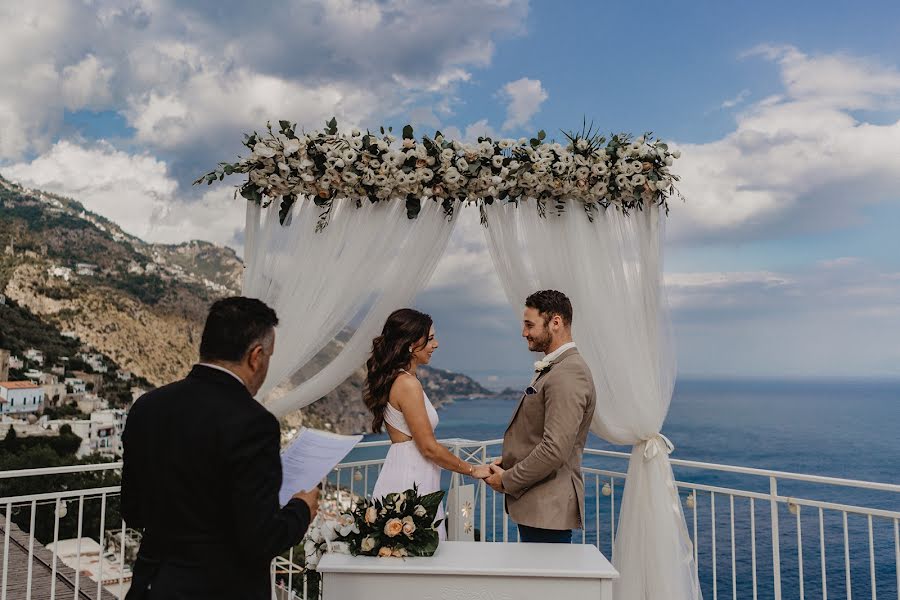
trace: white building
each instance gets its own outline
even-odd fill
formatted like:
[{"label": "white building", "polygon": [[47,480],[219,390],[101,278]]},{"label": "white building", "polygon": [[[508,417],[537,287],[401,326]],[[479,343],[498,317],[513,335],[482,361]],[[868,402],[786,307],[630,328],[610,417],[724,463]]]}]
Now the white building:
[{"label": "white building", "polygon": [[44,384],[41,386],[45,397],[45,406],[58,406],[60,402],[64,402],[67,395],[67,390],[65,385],[61,383],[56,383],[52,384]]},{"label": "white building", "polygon": [[16,356],[10,356],[9,361],[9,368],[14,369],[21,370],[24,366],[24,361]]},{"label": "white building", "polygon": [[25,354],[25,358],[42,366],[45,360],[42,351],[32,348],[26,350]]},{"label": "white building", "polygon": [[60,336],[66,338],[76,340],[78,339],[78,335],[73,331],[61,331]]},{"label": "white building", "polygon": [[117,378],[122,381],[130,381],[132,377],[132,372],[125,370],[118,370],[116,374]]},{"label": "white building", "polygon": [[109,409],[108,401],[93,394],[85,394],[76,400],[76,405],[79,411],[89,415],[100,410]]},{"label": "white building", "polygon": [[[78,539],[68,539],[49,544],[45,547],[51,552],[55,552],[59,560],[71,568],[79,571],[83,576],[87,576],[95,584],[91,587],[95,588],[99,577],[102,577],[102,584],[105,590],[117,598],[123,598],[129,589],[132,578],[131,568],[126,565],[121,570],[118,558],[113,550],[109,550],[105,552],[98,542],[88,536]],[[123,583],[120,587],[120,577]]]},{"label": "white building", "polygon": [[66,378],[64,382],[68,390],[70,390],[70,393],[86,393],[86,383],[82,379],[76,378]]},{"label": "white building", "polygon": [[55,267],[50,267],[47,271],[50,276],[56,278],[60,278],[69,283],[72,275],[72,269],[65,267],[53,266]]},{"label": "white building", "polygon": [[93,353],[81,353],[79,356],[83,361],[90,365],[94,372],[99,373],[108,373],[108,368],[103,361],[103,357],[101,354]]},{"label": "white building", "polygon": [[94,276],[98,267],[97,265],[86,263],[77,263],[76,266],[76,273],[81,276]]},{"label": "white building", "polygon": [[40,383],[45,374],[41,371],[36,369],[30,369],[24,372],[24,376],[30,380],[35,382]]},{"label": "white building", "polygon": [[5,305],[6,303],[6,297],[4,294],[0,294],[0,305]]},{"label": "white building", "polygon": [[44,395],[44,390],[39,386],[29,381],[17,381],[13,382],[7,381],[5,382],[0,382],[0,414],[12,414],[33,413],[38,411],[42,406]]},{"label": "white building", "polygon": [[90,443],[91,451],[110,455],[121,456],[123,451],[121,439],[126,419],[126,412],[121,409],[107,409],[91,413],[91,420]]}]

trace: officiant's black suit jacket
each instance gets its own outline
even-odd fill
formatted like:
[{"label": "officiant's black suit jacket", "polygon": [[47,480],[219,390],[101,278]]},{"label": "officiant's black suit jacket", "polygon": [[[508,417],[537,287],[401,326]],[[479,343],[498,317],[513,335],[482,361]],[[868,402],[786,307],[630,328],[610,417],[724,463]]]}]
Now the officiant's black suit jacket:
[{"label": "officiant's black suit jacket", "polygon": [[143,538],[128,599],[270,599],[270,560],[301,541],[310,521],[310,511],[305,502],[295,499],[279,509],[278,494],[282,479],[280,457],[280,431],[277,419],[253,398],[243,384],[228,373],[197,364],[185,379],[150,392],[139,398],[128,414],[123,439],[122,510],[127,527],[143,529]]}]

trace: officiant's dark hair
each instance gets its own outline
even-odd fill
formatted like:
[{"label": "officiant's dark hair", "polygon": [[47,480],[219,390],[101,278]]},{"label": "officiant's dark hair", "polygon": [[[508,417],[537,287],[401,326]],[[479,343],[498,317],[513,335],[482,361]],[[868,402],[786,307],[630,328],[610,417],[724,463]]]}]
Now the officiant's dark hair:
[{"label": "officiant's dark hair", "polygon": [[525,303],[526,307],[536,309],[548,322],[554,315],[559,315],[566,327],[570,327],[572,322],[573,314],[572,304],[566,295],[561,292],[554,290],[542,290],[532,294],[527,298]]},{"label": "officiant's dark hair", "polygon": [[381,335],[373,339],[372,353],[366,364],[367,370],[367,381],[363,395],[364,403],[373,415],[372,430],[376,433],[381,432],[384,424],[384,412],[389,399],[390,390],[400,371],[409,366],[412,354],[410,348],[414,351],[422,348],[420,341],[424,338],[426,346],[433,322],[430,315],[405,307],[394,312],[388,317]]},{"label": "officiant's dark hair", "polygon": [[231,362],[240,362],[254,343],[259,342],[279,323],[275,311],[259,300],[245,297],[229,297],[217,301],[211,306],[202,335],[200,347],[200,357],[202,361],[216,360]]}]

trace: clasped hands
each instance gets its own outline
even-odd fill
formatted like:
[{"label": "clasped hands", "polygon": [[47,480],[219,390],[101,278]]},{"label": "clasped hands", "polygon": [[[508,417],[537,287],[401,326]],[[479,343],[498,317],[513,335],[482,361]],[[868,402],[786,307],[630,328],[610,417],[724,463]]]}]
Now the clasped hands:
[{"label": "clasped hands", "polygon": [[489,465],[480,465],[476,466],[472,475],[475,478],[484,480],[491,488],[500,493],[504,493],[502,477],[505,470],[500,466],[501,459],[497,459]]}]

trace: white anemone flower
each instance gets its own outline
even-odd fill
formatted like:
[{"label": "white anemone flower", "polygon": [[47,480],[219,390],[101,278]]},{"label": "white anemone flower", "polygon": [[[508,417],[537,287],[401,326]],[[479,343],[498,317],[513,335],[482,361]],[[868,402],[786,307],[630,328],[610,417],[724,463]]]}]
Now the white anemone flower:
[{"label": "white anemone flower", "polygon": [[301,148],[301,144],[299,140],[293,139],[288,139],[284,144],[283,152],[284,156],[289,156],[295,153]]}]

